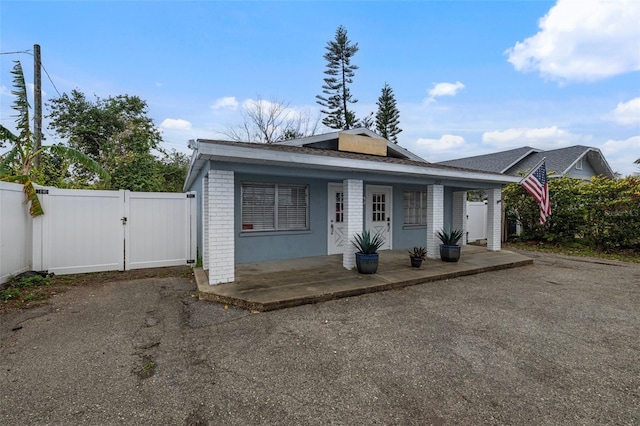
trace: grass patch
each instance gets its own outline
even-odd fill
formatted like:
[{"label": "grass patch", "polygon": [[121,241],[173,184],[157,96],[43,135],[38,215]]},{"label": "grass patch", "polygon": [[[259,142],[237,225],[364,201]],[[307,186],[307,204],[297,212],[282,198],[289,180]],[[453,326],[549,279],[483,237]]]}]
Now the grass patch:
[{"label": "grass patch", "polygon": [[46,299],[50,296],[50,291],[48,287],[52,284],[53,280],[49,277],[45,277],[38,275],[26,275],[10,278],[0,291],[0,301],[20,307],[28,303],[37,302]]},{"label": "grass patch", "polygon": [[564,244],[552,243],[541,241],[513,241],[505,244],[504,247],[525,250],[569,255],[574,256],[590,257],[597,258],[622,261],[627,262],[640,263],[640,252],[636,250],[622,250],[614,252],[608,252],[596,250],[593,248],[576,243],[570,244]]}]

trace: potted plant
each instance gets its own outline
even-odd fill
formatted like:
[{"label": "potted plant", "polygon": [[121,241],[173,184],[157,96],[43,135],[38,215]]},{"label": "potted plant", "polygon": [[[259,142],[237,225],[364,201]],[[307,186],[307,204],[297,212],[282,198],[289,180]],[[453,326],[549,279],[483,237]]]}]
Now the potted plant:
[{"label": "potted plant", "polygon": [[414,267],[419,268],[421,265],[422,261],[426,259],[426,248],[422,247],[413,247],[413,250],[409,250],[409,254],[411,262],[411,266]]},{"label": "potted plant", "polygon": [[463,234],[463,230],[444,230],[444,229],[437,232],[437,235],[441,242],[440,249],[440,254],[441,260],[449,262],[456,262],[459,260],[461,247],[457,245],[458,241],[462,238]]},{"label": "potted plant", "polygon": [[356,263],[358,272],[364,274],[372,274],[377,271],[379,259],[379,255],[377,252],[384,243],[384,239],[380,233],[371,236],[370,231],[366,230],[359,234],[355,234],[353,243],[359,252],[356,252]]}]

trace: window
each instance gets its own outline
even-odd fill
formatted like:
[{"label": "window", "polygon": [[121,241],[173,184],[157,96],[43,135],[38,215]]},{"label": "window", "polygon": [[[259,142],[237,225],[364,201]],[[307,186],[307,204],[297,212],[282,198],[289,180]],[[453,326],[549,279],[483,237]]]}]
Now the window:
[{"label": "window", "polygon": [[427,193],[419,191],[404,191],[404,225],[426,225],[426,221]]},{"label": "window", "polygon": [[306,230],[308,230],[308,186],[301,185],[242,183],[242,232],[257,231]]}]

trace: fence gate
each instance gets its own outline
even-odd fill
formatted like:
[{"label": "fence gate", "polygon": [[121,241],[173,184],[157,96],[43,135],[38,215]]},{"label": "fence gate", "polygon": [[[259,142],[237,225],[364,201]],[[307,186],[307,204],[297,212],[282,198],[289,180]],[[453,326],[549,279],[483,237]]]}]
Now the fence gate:
[{"label": "fence gate", "polygon": [[33,270],[46,270],[58,274],[68,274],[179,265],[195,262],[196,220],[195,193],[139,193],[122,190],[118,191],[72,190],[52,188],[40,188],[38,190],[45,214],[34,219],[33,226]]},{"label": "fence gate", "polygon": [[467,202],[467,220],[468,242],[471,242],[479,240],[483,240],[487,238],[487,206],[485,202]]}]

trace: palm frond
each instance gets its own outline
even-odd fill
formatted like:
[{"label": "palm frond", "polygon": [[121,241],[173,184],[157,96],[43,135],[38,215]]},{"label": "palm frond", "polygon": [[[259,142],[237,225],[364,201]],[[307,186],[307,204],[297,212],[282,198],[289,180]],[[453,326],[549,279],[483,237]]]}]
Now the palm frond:
[{"label": "palm frond", "polygon": [[100,164],[85,154],[73,148],[63,145],[57,144],[55,145],[45,146],[40,149],[44,150],[48,150],[51,152],[66,158],[72,162],[81,165],[98,176],[102,180],[107,184],[110,180],[110,175],[102,168]]},{"label": "palm frond", "polygon": [[26,196],[25,202],[31,202],[29,210],[31,217],[36,217],[44,214],[42,206],[40,202],[35,188],[31,179],[27,179],[23,184],[23,190]]},{"label": "palm frond", "polygon": [[15,61],[14,69],[10,72],[14,75],[13,83],[14,89],[10,92],[16,96],[13,105],[13,109],[17,112],[16,116],[16,126],[20,133],[20,137],[24,142],[31,141],[31,132],[29,126],[29,105],[25,81],[23,72],[20,61]]},{"label": "palm frond", "polygon": [[[19,150],[17,146],[14,146],[11,150],[4,155],[0,160],[0,176],[4,175],[8,175],[12,173],[12,169],[11,166],[19,154]],[[3,180],[5,179],[0,179]]]},{"label": "palm frond", "polygon": [[37,195],[36,189],[33,184],[29,176],[25,175],[6,175],[0,174],[0,180],[8,182],[19,183],[23,185],[23,190],[26,196],[24,203],[30,203],[29,212],[32,217],[36,217],[44,214],[42,206]]},{"label": "palm frond", "polygon": [[17,135],[15,135],[5,127],[1,125],[0,126],[0,147],[4,146],[3,145],[2,141],[3,142],[7,141],[15,145],[18,140],[19,140]]}]

